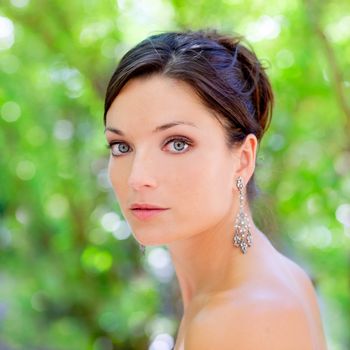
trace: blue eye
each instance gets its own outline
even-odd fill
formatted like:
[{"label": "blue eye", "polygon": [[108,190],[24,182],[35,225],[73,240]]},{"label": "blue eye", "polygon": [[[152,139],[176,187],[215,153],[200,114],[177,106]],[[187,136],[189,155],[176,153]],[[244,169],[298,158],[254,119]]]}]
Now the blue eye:
[{"label": "blue eye", "polygon": [[[180,138],[175,138],[170,140],[165,144],[169,145],[167,144],[173,143],[175,151],[182,151],[183,149],[184,151],[184,147],[180,145],[183,145],[190,146],[190,144],[186,139]],[[185,148],[186,150],[188,147]],[[174,152],[176,153],[178,152]]]},{"label": "blue eye", "polygon": [[[172,153],[185,153],[185,150],[189,148],[192,144],[192,143],[189,139],[182,137],[173,137],[173,138],[167,141],[165,145],[167,145],[173,143],[173,150],[175,150],[170,152]],[[113,142],[109,144],[106,145],[107,148],[111,150],[111,152],[112,156],[117,157],[127,153],[130,147],[126,144],[128,143],[117,141],[119,142]]]},{"label": "blue eye", "polygon": [[[108,144],[107,147],[108,148],[111,150],[111,154],[116,157],[120,156],[120,154],[122,154],[127,153],[127,149],[130,147],[124,142],[113,142],[115,143]],[[119,153],[115,153],[119,151],[121,153],[117,154]],[[121,146],[121,147],[118,146],[122,145]]]}]

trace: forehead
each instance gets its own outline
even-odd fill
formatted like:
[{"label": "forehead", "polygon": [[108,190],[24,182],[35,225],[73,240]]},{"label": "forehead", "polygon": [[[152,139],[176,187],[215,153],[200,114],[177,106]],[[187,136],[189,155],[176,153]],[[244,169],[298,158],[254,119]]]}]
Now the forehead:
[{"label": "forehead", "polygon": [[107,124],[115,123],[122,124],[137,121],[138,125],[150,124],[157,125],[163,122],[169,122],[179,119],[204,126],[206,125],[211,126],[218,121],[214,117],[214,112],[205,106],[195,91],[190,85],[183,81],[159,75],[154,75],[150,77],[135,78],[130,80],[122,89],[113,102],[107,113],[106,118]]}]

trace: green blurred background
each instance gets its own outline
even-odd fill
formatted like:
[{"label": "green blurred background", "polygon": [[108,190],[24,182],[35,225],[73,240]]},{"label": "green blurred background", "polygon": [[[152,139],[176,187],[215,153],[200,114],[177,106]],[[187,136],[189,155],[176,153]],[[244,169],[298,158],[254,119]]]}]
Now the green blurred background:
[{"label": "green blurred background", "polygon": [[313,280],[319,299],[329,349],[350,350],[350,304],[349,300],[350,258],[350,2],[346,0],[330,1],[195,0],[121,0],[117,1],[69,0],[1,0],[0,5],[0,349],[94,350],[133,349],[171,350],[182,311],[181,298],[168,252],[165,247],[148,247],[144,258],[121,214],[107,177],[108,152],[103,132],[103,100],[107,83],[118,61],[127,50],[147,36],[166,30],[207,27],[243,34],[266,65],[276,94],[276,103],[271,127],[263,139],[258,157],[257,180],[263,194],[254,207],[255,221],[278,249],[302,266]]}]

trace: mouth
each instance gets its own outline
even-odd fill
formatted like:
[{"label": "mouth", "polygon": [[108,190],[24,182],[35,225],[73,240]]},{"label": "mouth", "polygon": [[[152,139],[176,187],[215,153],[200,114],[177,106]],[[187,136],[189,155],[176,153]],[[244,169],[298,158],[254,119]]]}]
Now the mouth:
[{"label": "mouth", "polygon": [[144,220],[155,216],[167,210],[168,210],[168,208],[164,208],[160,209],[159,208],[153,209],[147,209],[137,208],[135,209],[131,209],[131,211],[135,217],[136,217],[141,220]]}]

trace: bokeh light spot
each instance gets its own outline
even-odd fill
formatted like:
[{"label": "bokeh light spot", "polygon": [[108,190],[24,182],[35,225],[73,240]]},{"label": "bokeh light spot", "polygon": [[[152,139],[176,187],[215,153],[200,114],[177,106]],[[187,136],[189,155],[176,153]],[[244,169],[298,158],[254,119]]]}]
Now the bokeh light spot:
[{"label": "bokeh light spot", "polygon": [[122,220],[121,220],[119,225],[117,229],[113,230],[113,232],[112,233],[115,238],[119,240],[124,240],[130,237],[132,233],[131,229],[129,225],[126,221]]},{"label": "bokeh light spot", "polygon": [[29,0],[11,0],[11,4],[16,7],[18,8],[22,8],[27,6],[29,4]]},{"label": "bokeh light spot", "polygon": [[107,231],[112,232],[118,229],[120,225],[120,219],[119,215],[114,212],[109,212],[105,214],[104,214],[101,219],[101,224],[103,228]]},{"label": "bokeh light spot", "polygon": [[29,218],[28,213],[24,208],[20,207],[16,210],[15,214],[17,221],[21,223],[22,224],[27,224],[29,222]]},{"label": "bokeh light spot", "polygon": [[249,23],[247,29],[247,34],[246,36],[249,41],[253,42],[257,42],[265,39],[269,39],[269,40],[277,38],[280,34],[282,17],[280,16],[276,17],[272,17],[267,15],[263,15],[256,21]]},{"label": "bokeh light spot", "polygon": [[111,187],[111,185],[108,173],[108,169],[106,168],[104,168],[99,171],[97,175],[97,182],[100,188],[106,191],[108,191]]},{"label": "bokeh light spot", "polygon": [[295,236],[292,236],[292,239],[301,243],[306,247],[315,247],[321,249],[327,248],[332,243],[333,237],[332,232],[324,225],[319,225],[315,226],[308,227],[308,226],[302,228],[297,232]]},{"label": "bokeh light spot", "polygon": [[161,315],[156,315],[153,320],[147,323],[145,330],[147,334],[148,334],[150,339],[155,339],[157,335],[166,333],[167,334],[172,334],[175,330],[175,326],[174,322],[170,319]]},{"label": "bokeh light spot", "polygon": [[46,209],[47,214],[53,218],[57,219],[63,217],[66,213],[68,209],[69,205],[67,200],[66,197],[59,193],[56,193],[51,196],[46,203],[45,209]]},{"label": "bokeh light spot", "polygon": [[15,102],[13,101],[9,101],[5,103],[4,103],[2,107],[1,108],[1,115],[4,120],[10,123],[13,122],[15,122],[21,115],[21,109],[19,105]]},{"label": "bokeh light spot", "polygon": [[104,38],[108,36],[108,31],[109,33],[110,26],[108,21],[102,21],[98,22],[92,23],[84,27],[81,32],[80,35],[79,39],[81,44],[85,46],[88,46],[92,44],[101,38]]},{"label": "bokeh light spot", "polygon": [[147,256],[147,262],[151,268],[152,272],[158,280],[162,282],[166,282],[170,281],[174,273],[174,269],[171,260],[170,255],[168,251],[162,247],[155,247],[157,248],[152,248],[149,252]]},{"label": "bokeh light spot", "polygon": [[33,178],[36,172],[36,168],[34,164],[34,163],[28,160],[19,161],[16,167],[16,174],[21,180],[25,180],[25,181],[29,180]]},{"label": "bokeh light spot", "polygon": [[104,272],[110,269],[112,265],[113,261],[112,255],[108,251],[100,249],[94,246],[88,246],[84,251],[81,257],[81,261],[84,267],[88,270],[94,272]]},{"label": "bokeh light spot", "polygon": [[59,140],[70,140],[72,137],[74,132],[74,128],[72,122],[68,120],[57,120],[54,127],[54,136]]},{"label": "bokeh light spot", "polygon": [[276,60],[277,66],[278,68],[285,69],[291,67],[294,63],[295,62],[293,52],[287,49],[281,49],[276,55]]},{"label": "bokeh light spot", "polygon": [[11,48],[14,43],[15,39],[14,34],[14,27],[13,23],[9,18],[2,16],[0,16],[0,50],[5,50]]},{"label": "bokeh light spot", "polygon": [[174,340],[172,336],[166,333],[162,333],[157,335],[152,342],[149,348],[149,350],[169,350],[173,349],[174,344]]},{"label": "bokeh light spot", "polygon": [[347,227],[350,227],[350,204],[346,203],[345,204],[341,204],[336,210],[336,217],[338,221],[342,224]]}]

